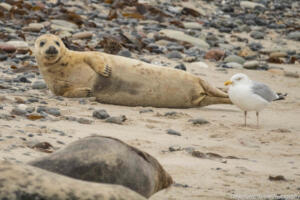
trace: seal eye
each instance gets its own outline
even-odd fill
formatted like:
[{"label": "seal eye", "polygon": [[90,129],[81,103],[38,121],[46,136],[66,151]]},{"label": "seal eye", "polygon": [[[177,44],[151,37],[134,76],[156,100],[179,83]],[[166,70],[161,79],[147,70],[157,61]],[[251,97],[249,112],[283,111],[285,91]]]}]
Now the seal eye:
[{"label": "seal eye", "polygon": [[43,47],[45,44],[46,43],[42,41],[41,43],[40,41],[40,47]]},{"label": "seal eye", "polygon": [[56,45],[59,46],[60,46],[60,43],[57,41],[55,41]]}]

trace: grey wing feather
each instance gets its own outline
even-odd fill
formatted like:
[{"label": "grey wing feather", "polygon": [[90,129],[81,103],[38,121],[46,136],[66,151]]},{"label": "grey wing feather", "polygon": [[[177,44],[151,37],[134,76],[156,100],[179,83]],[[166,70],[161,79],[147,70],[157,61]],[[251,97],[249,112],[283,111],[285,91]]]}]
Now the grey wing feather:
[{"label": "grey wing feather", "polygon": [[278,95],[274,92],[266,85],[262,83],[257,82],[253,82],[253,85],[251,89],[252,89],[252,92],[258,95],[267,101],[270,102],[277,99],[278,97]]}]

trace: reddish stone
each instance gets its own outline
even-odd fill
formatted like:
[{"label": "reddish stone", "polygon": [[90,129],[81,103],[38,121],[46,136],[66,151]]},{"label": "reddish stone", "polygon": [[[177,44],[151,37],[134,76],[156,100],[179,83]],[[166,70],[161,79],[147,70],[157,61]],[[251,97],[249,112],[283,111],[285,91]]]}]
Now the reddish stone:
[{"label": "reddish stone", "polygon": [[225,52],[221,50],[217,49],[213,49],[213,50],[208,51],[205,56],[204,58],[206,59],[218,61],[220,60],[225,56]]},{"label": "reddish stone", "polygon": [[8,44],[2,43],[0,43],[0,50],[8,53],[12,53],[16,51],[16,47],[13,46]]}]

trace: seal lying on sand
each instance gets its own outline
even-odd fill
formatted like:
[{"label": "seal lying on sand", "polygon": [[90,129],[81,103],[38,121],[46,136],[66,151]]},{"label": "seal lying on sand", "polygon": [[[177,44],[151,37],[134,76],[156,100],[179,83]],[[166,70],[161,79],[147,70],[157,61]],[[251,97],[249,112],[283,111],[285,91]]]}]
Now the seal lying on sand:
[{"label": "seal lying on sand", "polygon": [[163,168],[156,159],[146,153],[126,144],[118,139],[101,136],[91,136],[79,140],[69,145],[65,148],[54,153],[46,157],[35,160],[28,164],[47,170],[78,179],[95,182],[104,183],[117,184],[125,186],[137,192],[146,197],[149,197],[156,192],[170,186],[173,182],[171,177]]},{"label": "seal lying on sand", "polygon": [[57,174],[31,166],[13,162],[4,161],[0,161],[0,199],[3,200],[69,200],[92,200],[122,200],[126,199],[135,200],[146,200],[145,198],[133,191],[123,186],[107,184],[95,183],[78,180]]},{"label": "seal lying on sand", "polygon": [[231,104],[227,94],[216,88],[200,78],[184,71],[159,66],[124,57],[98,52],[79,52],[68,50],[59,37],[50,34],[46,34],[39,37],[35,43],[35,53],[36,59],[42,74],[50,90],[56,95],[68,97],[85,97],[92,96],[96,97],[99,102],[104,103],[131,106],[146,106],[176,108],[185,108],[203,106],[214,104]]}]

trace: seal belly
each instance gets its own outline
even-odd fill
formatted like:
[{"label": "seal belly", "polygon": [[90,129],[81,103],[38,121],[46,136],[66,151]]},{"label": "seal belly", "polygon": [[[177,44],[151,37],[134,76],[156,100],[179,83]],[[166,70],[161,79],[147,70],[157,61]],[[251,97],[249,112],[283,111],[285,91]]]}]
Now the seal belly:
[{"label": "seal belly", "polygon": [[188,73],[179,71],[172,69],[158,66],[126,58],[124,61],[123,58],[115,55],[114,62],[110,62],[108,63],[112,70],[112,74],[110,78],[98,76],[94,86],[94,93],[100,103],[105,103],[132,106],[143,106],[185,108],[194,106],[192,102],[195,98],[199,97],[203,89],[198,82],[198,78]]}]

